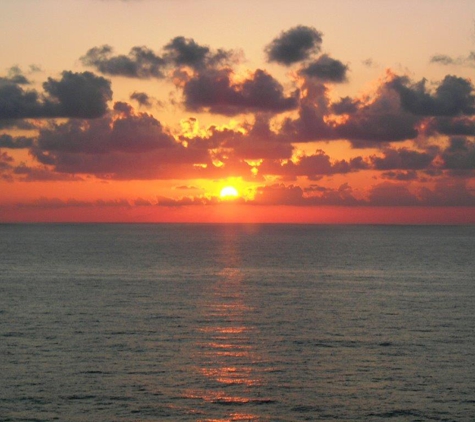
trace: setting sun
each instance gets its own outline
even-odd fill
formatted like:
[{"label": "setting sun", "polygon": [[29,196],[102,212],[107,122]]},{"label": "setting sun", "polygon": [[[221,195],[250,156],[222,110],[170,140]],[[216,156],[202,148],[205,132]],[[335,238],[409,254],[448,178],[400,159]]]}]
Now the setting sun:
[{"label": "setting sun", "polygon": [[239,195],[237,189],[231,186],[225,186],[220,192],[220,197],[223,199],[230,199],[237,198]]}]

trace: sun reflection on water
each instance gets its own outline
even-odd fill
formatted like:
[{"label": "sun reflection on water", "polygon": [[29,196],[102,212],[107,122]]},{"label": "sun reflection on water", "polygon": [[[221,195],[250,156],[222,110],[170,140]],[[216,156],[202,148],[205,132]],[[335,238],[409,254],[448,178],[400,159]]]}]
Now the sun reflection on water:
[{"label": "sun reflection on water", "polygon": [[199,328],[196,343],[196,371],[205,388],[187,390],[184,397],[207,403],[204,415],[209,409],[211,418],[204,418],[200,421],[267,421],[268,419],[252,412],[240,411],[239,407],[254,406],[272,402],[269,398],[261,397],[259,387],[263,385],[262,371],[264,371],[265,362],[253,339],[260,333],[247,316],[253,309],[246,299],[246,293],[243,273],[240,268],[239,255],[232,235],[223,243],[222,256],[218,258],[222,264],[222,269],[218,271],[214,282],[210,283],[209,290],[203,294],[203,302],[199,309],[201,310],[200,320],[205,325]]}]

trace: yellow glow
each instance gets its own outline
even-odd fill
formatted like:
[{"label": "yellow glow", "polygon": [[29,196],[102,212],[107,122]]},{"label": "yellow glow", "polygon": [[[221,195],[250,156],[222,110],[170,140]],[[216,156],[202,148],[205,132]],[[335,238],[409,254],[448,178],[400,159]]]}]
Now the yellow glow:
[{"label": "yellow glow", "polygon": [[237,189],[231,186],[226,186],[220,190],[220,197],[223,199],[230,199],[237,198],[239,195]]}]

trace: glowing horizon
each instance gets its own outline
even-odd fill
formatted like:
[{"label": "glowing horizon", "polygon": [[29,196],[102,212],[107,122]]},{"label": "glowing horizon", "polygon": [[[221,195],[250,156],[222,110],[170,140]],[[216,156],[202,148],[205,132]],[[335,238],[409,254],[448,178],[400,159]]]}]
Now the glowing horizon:
[{"label": "glowing horizon", "polygon": [[[205,1],[187,4],[186,13],[175,1],[45,1],[39,4],[23,1],[0,4],[3,38],[0,55],[7,66],[0,77],[0,222],[88,222],[261,222],[427,224],[475,224],[475,4],[469,1],[400,3],[350,2],[276,1],[271,9],[265,3]],[[450,38],[436,29],[443,24]],[[105,28],[101,17],[107,15],[110,22]],[[363,20],[373,24],[360,27]]]}]

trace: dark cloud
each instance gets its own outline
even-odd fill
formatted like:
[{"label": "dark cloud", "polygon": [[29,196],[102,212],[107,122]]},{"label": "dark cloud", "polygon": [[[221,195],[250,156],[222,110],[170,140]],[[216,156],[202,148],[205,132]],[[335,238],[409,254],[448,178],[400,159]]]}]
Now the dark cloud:
[{"label": "dark cloud", "polygon": [[102,154],[116,151],[134,153],[141,153],[164,148],[173,148],[178,146],[171,135],[166,132],[160,122],[150,115],[145,113],[134,114],[132,109],[128,104],[119,102],[115,104],[114,109],[118,114],[116,118],[107,117],[90,121],[79,120],[75,119],[59,124],[54,124],[51,128],[41,130],[38,140],[38,149],[44,153],[48,152]]},{"label": "dark cloud", "polygon": [[420,152],[406,148],[394,149],[388,149],[383,150],[383,157],[375,156],[370,157],[374,169],[381,170],[418,170],[427,168],[432,162],[435,157],[434,155],[426,152]]},{"label": "dark cloud", "polygon": [[300,100],[300,105],[297,119],[287,118],[284,122],[281,129],[282,133],[294,140],[294,142],[306,142],[318,140],[327,140],[336,139],[337,135],[333,127],[324,119],[329,113],[329,100],[327,94],[328,89],[324,84],[306,80],[302,89],[302,96]]},{"label": "dark cloud", "polygon": [[347,96],[342,98],[337,102],[332,104],[331,109],[332,112],[338,115],[347,114],[351,114],[356,112],[360,103],[360,101],[356,99],[353,99]]},{"label": "dark cloud", "polygon": [[0,148],[19,149],[26,148],[30,148],[33,144],[34,139],[32,138],[21,136],[17,137],[13,137],[7,134],[2,134],[0,137]]},{"label": "dark cloud", "polygon": [[152,103],[150,96],[144,92],[136,92],[138,91],[134,92],[130,95],[130,99],[133,100],[137,101],[138,104],[145,107],[151,107]]},{"label": "dark cloud", "polygon": [[422,204],[430,206],[475,206],[475,192],[471,189],[468,188],[466,181],[462,180],[451,180],[443,179],[437,183],[434,189],[422,188],[420,195]]},{"label": "dark cloud", "polygon": [[456,60],[451,57],[447,55],[439,54],[431,57],[430,62],[432,63],[436,63],[446,65],[454,64],[455,61]]},{"label": "dark cloud", "polygon": [[82,181],[83,179],[74,175],[58,173],[52,171],[46,167],[32,167],[22,164],[13,169],[13,174],[21,177],[16,179],[17,181],[26,182],[49,181]]},{"label": "dark cloud", "polygon": [[0,83],[0,119],[44,118],[59,117],[82,118],[95,118],[104,115],[107,110],[107,101],[111,100],[112,94],[109,81],[101,77],[96,76],[90,72],[76,73],[64,71],[60,80],[50,78],[42,85],[46,94],[40,95],[36,90],[24,90],[18,83]]},{"label": "dark cloud", "polygon": [[347,81],[347,76],[348,66],[344,65],[341,61],[334,59],[325,54],[324,54],[317,59],[317,60],[310,63],[305,67],[301,71],[301,73],[307,76],[317,78],[324,82],[330,82],[339,83]]},{"label": "dark cloud", "polygon": [[213,51],[209,47],[200,45],[190,38],[178,36],[165,45],[161,55],[144,46],[134,46],[127,55],[115,55],[112,47],[108,45],[90,48],[80,59],[85,66],[89,66],[104,74],[115,76],[144,79],[155,78],[160,79],[165,77],[165,73],[168,68],[187,66],[197,70],[208,68],[213,68],[219,65],[229,64],[237,60],[237,52],[220,49]]},{"label": "dark cloud", "polygon": [[443,117],[433,118],[429,123],[429,129],[434,130],[442,134],[449,135],[475,136],[475,119],[466,117],[451,118]]},{"label": "dark cloud", "polygon": [[475,102],[474,87],[470,80],[450,75],[447,75],[444,79],[438,86],[433,93],[429,92],[426,87],[426,80],[424,79],[416,83],[411,83],[407,77],[396,77],[387,85],[392,88],[400,95],[402,107],[409,112],[416,115],[427,116],[455,116],[463,114],[467,115],[471,115],[475,114]]},{"label": "dark cloud", "polygon": [[389,90],[384,86],[382,86],[377,96],[373,102],[361,105],[356,112],[353,112],[345,122],[337,126],[335,129],[339,137],[349,140],[355,148],[373,146],[390,142],[401,141],[417,138],[418,133],[415,126],[419,119],[411,114],[401,110],[399,99],[397,95]]},{"label": "dark cloud", "polygon": [[[416,116],[401,109],[399,95],[385,84],[380,86],[374,98],[369,101],[363,101],[346,97],[333,104],[329,101],[328,88],[323,84],[310,81],[306,81],[302,89],[303,94],[300,100],[299,116],[295,119],[289,118],[284,121],[281,131],[295,141],[304,142],[323,140],[328,141],[336,139],[344,139],[349,141],[354,148],[372,147],[398,141],[417,138],[418,132],[415,127],[421,118]],[[347,114],[346,118],[333,121],[327,118],[333,113],[338,114]]]},{"label": "dark cloud", "polygon": [[55,123],[40,131],[37,143],[29,152],[42,164],[51,166],[52,170],[59,173],[82,174],[89,174],[106,179],[180,179],[204,177],[219,177],[224,174],[241,175],[251,172],[249,166],[234,167],[226,164],[226,168],[218,169],[213,166],[211,158],[207,149],[190,147],[186,148],[175,140],[157,119],[147,113],[135,113],[127,103],[116,103],[113,114],[94,120],[82,120],[74,119],[61,123]]},{"label": "dark cloud", "polygon": [[299,186],[279,184],[264,186],[257,188],[255,197],[251,204],[258,205],[278,205],[301,206],[331,205],[344,206],[352,206],[364,203],[354,197],[351,187],[346,183],[336,189],[330,188],[313,189],[306,192]]},{"label": "dark cloud", "polygon": [[107,101],[112,100],[112,93],[109,81],[101,77],[96,76],[90,72],[76,73],[69,71],[64,71],[60,80],[49,78],[43,85],[44,90],[49,94],[51,101],[52,114],[56,117],[93,118],[99,117],[105,114],[107,110]]},{"label": "dark cloud", "polygon": [[276,62],[288,66],[294,63],[306,60],[314,54],[320,51],[322,40],[322,33],[311,27],[299,25],[286,31],[284,31],[267,46],[265,50],[269,62]]},{"label": "dark cloud", "polygon": [[[0,129],[15,128],[23,130],[31,130],[36,129],[36,126],[32,123],[27,120],[21,119],[4,119],[0,120]],[[0,90],[1,92],[1,87]]]},{"label": "dark cloud", "polygon": [[250,78],[238,83],[233,83],[230,78],[230,71],[224,71],[208,72],[198,75],[186,82],[183,91],[185,98],[185,104],[188,110],[200,111],[206,109],[212,113],[231,115],[260,111],[278,113],[296,108],[298,104],[298,92],[296,91],[289,96],[285,96],[282,85],[270,75],[264,71],[258,69]]},{"label": "dark cloud", "polygon": [[270,129],[269,122],[269,116],[257,114],[254,124],[250,125],[245,125],[246,132],[226,128],[220,129],[213,126],[208,128],[208,135],[205,137],[196,137],[186,141],[191,145],[198,148],[217,149],[223,150],[223,154],[227,155],[231,154],[238,159],[248,160],[271,159],[286,159],[292,156],[293,147],[289,139],[281,136]]},{"label": "dark cloud", "polygon": [[393,171],[383,172],[381,176],[384,180],[385,179],[400,181],[410,181],[417,180],[418,176],[417,172],[413,170],[403,172],[401,171]]},{"label": "dark cloud", "polygon": [[295,178],[298,176],[305,176],[311,180],[317,180],[323,176],[337,174],[343,174],[369,168],[368,164],[360,156],[349,160],[337,160],[332,162],[329,156],[322,150],[318,150],[314,155],[300,157],[296,162],[290,161],[283,164],[279,161],[264,161],[259,168],[260,172],[267,175],[277,175],[289,179]]},{"label": "dark cloud", "polygon": [[163,70],[166,65],[166,60],[156,54],[151,50],[143,46],[136,46],[131,49],[128,55],[120,55],[114,56],[112,47],[108,45],[91,48],[80,60],[84,65],[93,67],[98,71],[107,75],[146,79],[151,78],[164,78]]},{"label": "dark cloud", "polygon": [[0,149],[0,170],[3,170],[11,168],[12,164],[14,161],[13,157],[12,157],[8,154],[6,152],[2,152]]},{"label": "dark cloud", "polygon": [[21,85],[26,85],[30,84],[30,82],[26,77],[18,66],[12,66],[8,71],[7,77],[0,77],[0,86],[5,83],[9,83]]},{"label": "dark cloud", "polygon": [[375,63],[375,61],[371,58],[370,58],[363,60],[361,63],[365,66],[369,68],[373,68],[378,67],[377,63]]},{"label": "dark cloud", "polygon": [[455,137],[450,139],[450,144],[446,149],[442,151],[441,156],[444,162],[444,168],[452,170],[471,170],[475,169],[475,143],[463,137]]},{"label": "dark cloud", "polygon": [[447,66],[450,65],[466,66],[475,67],[475,51],[471,51],[466,57],[456,57],[456,58],[446,55],[442,54],[438,54],[431,57],[430,62]]},{"label": "dark cloud", "polygon": [[413,206],[422,205],[420,200],[415,194],[411,192],[405,184],[401,184],[388,182],[384,182],[373,187],[370,192],[368,198],[368,205],[383,206]]},{"label": "dark cloud", "polygon": [[221,49],[213,51],[208,47],[197,44],[192,38],[186,38],[182,36],[179,36],[174,38],[164,47],[166,60],[176,66],[188,66],[196,69],[200,69],[206,67],[213,67],[220,64],[229,63],[235,56],[234,52]]}]

